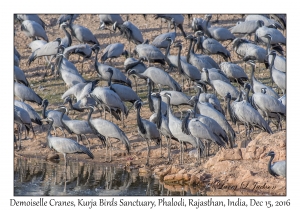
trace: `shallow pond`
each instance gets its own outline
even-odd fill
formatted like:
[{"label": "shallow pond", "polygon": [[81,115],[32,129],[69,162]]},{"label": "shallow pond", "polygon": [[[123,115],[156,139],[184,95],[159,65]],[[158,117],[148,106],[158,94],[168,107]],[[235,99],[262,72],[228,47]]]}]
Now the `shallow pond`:
[{"label": "shallow pond", "polygon": [[69,161],[67,167],[64,166],[64,160],[58,163],[32,158],[15,158],[14,167],[14,196],[57,196],[61,195],[80,196],[135,196],[161,196],[169,195],[173,196],[180,195],[201,195],[205,194],[199,189],[188,186],[176,185],[168,185],[161,182],[149,174],[139,174],[138,169],[134,169],[126,170],[121,166],[104,165],[92,163],[76,162]]}]

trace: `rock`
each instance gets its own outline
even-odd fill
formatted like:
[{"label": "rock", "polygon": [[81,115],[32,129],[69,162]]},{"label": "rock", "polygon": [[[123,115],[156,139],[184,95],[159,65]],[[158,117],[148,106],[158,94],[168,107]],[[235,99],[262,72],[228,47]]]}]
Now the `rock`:
[{"label": "rock", "polygon": [[166,168],[162,173],[161,171],[160,177],[162,178],[168,174],[170,173],[172,166],[171,164],[168,168]]},{"label": "rock", "polygon": [[171,169],[170,174],[175,174],[181,170],[182,169],[178,166],[173,165]]},{"label": "rock", "polygon": [[127,166],[131,166],[132,164],[132,162],[131,161],[127,161],[125,165]]},{"label": "rock", "polygon": [[192,174],[194,175],[191,175],[190,183],[189,184],[190,186],[197,185],[201,182],[200,181],[198,177],[195,176],[197,175]]},{"label": "rock", "polygon": [[242,158],[242,154],[240,149],[239,148],[236,148],[232,149],[222,150],[220,154],[219,155],[219,161],[230,160],[241,160]]}]

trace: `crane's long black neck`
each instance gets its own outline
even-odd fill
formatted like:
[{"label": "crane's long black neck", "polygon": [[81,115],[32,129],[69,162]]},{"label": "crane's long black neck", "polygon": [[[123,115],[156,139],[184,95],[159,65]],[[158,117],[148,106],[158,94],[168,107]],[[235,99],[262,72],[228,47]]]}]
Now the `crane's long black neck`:
[{"label": "crane's long black neck", "polygon": [[48,142],[48,137],[49,137],[53,136],[51,135],[51,131],[54,121],[52,120],[51,119],[50,123],[47,134],[47,144]]},{"label": "crane's long black neck", "polygon": [[161,106],[161,100],[162,100],[160,95],[157,97],[158,101],[158,109],[157,116],[156,125],[159,130],[161,127],[162,121]]},{"label": "crane's long black neck", "polygon": [[99,49],[96,49],[95,61],[94,65],[96,72],[100,74],[98,61],[98,57]]},{"label": "crane's long black neck", "polygon": [[171,41],[167,41],[169,42],[165,53],[165,57],[164,55],[166,61],[169,66],[173,66],[172,65],[168,57],[169,55],[170,48],[171,44]]},{"label": "crane's long black neck", "polygon": [[[199,50],[197,49],[201,49],[201,53],[203,53],[203,47],[202,42],[200,34],[197,38],[197,40],[195,44],[194,45],[195,47],[196,44],[196,49]],[[193,48],[194,50],[194,46]]]},{"label": "crane's long black neck", "polygon": [[65,47],[68,47],[72,45],[72,39],[70,34],[66,29],[65,27],[62,27],[63,31],[64,31],[65,35],[66,36],[68,40],[68,45],[70,45]]},{"label": "crane's long black neck", "polygon": [[253,88],[253,84],[255,80],[256,82],[255,76],[254,78],[254,73],[255,69],[254,65],[251,65],[251,79],[250,84],[251,82],[252,91],[254,94]]},{"label": "crane's long black neck", "polygon": [[272,71],[274,63],[275,57],[276,57],[276,53],[273,53],[272,56],[271,64],[269,66],[270,74],[272,80]]},{"label": "crane's long black neck", "polygon": [[184,31],[182,24],[179,24],[178,26],[182,33],[184,37],[186,37],[186,33]]},{"label": "crane's long black neck", "polygon": [[172,112],[170,104],[170,97],[167,97],[167,111],[168,109],[167,114],[167,125],[169,125],[169,117],[172,116]]},{"label": "crane's long black neck", "polygon": [[227,104],[227,108],[231,121],[235,124],[236,123],[236,119],[235,119],[232,111],[230,102],[230,98],[227,97],[226,100]]},{"label": "crane's long black neck", "polygon": [[136,61],[131,63],[126,66],[125,70],[127,73],[128,70],[133,68],[139,64],[143,62],[140,61],[143,59],[142,57],[140,58]]},{"label": "crane's long black neck", "polygon": [[274,155],[271,155],[270,159],[268,163],[268,171],[271,175],[275,177],[278,176],[277,174],[273,172],[272,167],[272,162],[274,158]]},{"label": "crane's long black neck", "polygon": [[137,124],[139,129],[142,134],[146,134],[146,130],[142,122],[141,116],[140,115],[140,111],[141,107],[140,104],[137,108]]},{"label": "crane's long black neck", "polygon": [[208,26],[210,19],[209,17],[206,21],[206,27],[204,29],[205,34],[210,38],[212,38],[212,36],[209,30],[208,31]]},{"label": "crane's long black neck", "polygon": [[44,103],[42,111],[42,116],[44,120],[47,116],[46,115],[46,111],[47,105],[45,104]]},{"label": "crane's long black neck", "polygon": [[250,91],[247,87],[246,90],[246,100],[249,104],[250,103],[249,92]]},{"label": "crane's long black neck", "polygon": [[151,95],[152,87],[152,83],[151,85],[152,81],[149,81],[148,84],[148,95],[147,96],[149,104],[150,111],[153,113],[155,112],[153,101]]},{"label": "crane's long black neck", "polygon": [[186,135],[190,135],[191,134],[188,128],[189,118],[190,114],[189,111],[184,119],[183,119],[181,128],[183,133],[188,134]]},{"label": "crane's long black neck", "polygon": [[180,46],[179,45],[178,54],[178,70],[179,74],[183,74],[185,72],[182,71],[181,58],[181,51],[182,47]]},{"label": "crane's long black neck", "polygon": [[190,60],[191,53],[194,53],[190,50],[192,50],[192,43],[193,45],[192,41],[193,42],[192,38],[188,40],[190,40],[188,51],[187,58],[187,62],[190,63],[191,63]]},{"label": "crane's long black neck", "polygon": [[68,100],[68,103],[71,110],[77,110],[75,109],[74,109],[71,98]]},{"label": "crane's long black neck", "polygon": [[113,74],[110,72],[109,71],[110,76],[109,74],[108,86],[112,91],[113,89],[111,85],[113,85],[111,83]]},{"label": "crane's long black neck", "polygon": [[64,115],[66,110],[64,108],[60,117],[60,120],[65,129],[67,130],[69,134],[73,134],[73,133],[67,125],[66,126],[64,119],[63,121],[63,117]]},{"label": "crane's long black neck", "polygon": [[98,134],[98,132],[93,125],[91,121],[91,116],[93,112],[93,109],[91,108],[89,108],[89,113],[88,114],[87,121],[89,125],[96,135]]},{"label": "crane's long black neck", "polygon": [[271,45],[271,40],[268,36],[267,40],[268,38],[266,49],[267,53],[271,52],[270,51]]}]

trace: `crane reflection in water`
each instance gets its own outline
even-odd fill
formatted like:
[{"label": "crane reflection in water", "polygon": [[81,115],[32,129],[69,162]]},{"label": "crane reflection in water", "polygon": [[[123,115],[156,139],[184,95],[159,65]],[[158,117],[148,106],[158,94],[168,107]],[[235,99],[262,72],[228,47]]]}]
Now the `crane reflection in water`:
[{"label": "crane reflection in water", "polygon": [[42,161],[35,158],[15,158],[14,165],[14,196],[58,196],[62,195],[79,196],[110,196],[114,195],[121,196],[130,196],[134,195],[147,196],[164,196],[168,195],[172,196],[181,195],[203,195],[204,193],[198,188],[176,184],[174,185],[166,184],[159,180],[154,178],[151,174],[140,174],[138,169],[123,168],[123,166],[101,165],[90,163],[86,163],[78,161],[72,162],[71,160],[67,166],[61,163],[47,161]]}]

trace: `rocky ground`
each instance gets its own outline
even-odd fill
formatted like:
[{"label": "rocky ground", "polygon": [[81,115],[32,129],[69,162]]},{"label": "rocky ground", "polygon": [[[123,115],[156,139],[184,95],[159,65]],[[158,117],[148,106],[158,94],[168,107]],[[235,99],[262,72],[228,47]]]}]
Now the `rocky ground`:
[{"label": "rocky ground", "polygon": [[[197,164],[197,159],[189,152],[193,149],[189,146],[184,154],[184,164],[179,166],[179,143],[172,142],[171,163],[167,165],[167,150],[165,138],[163,141],[163,155],[161,159],[159,146],[151,142],[150,167],[145,167],[147,151],[145,141],[137,134],[136,117],[136,112],[131,110],[126,120],[126,128],[122,127],[121,122],[116,122],[129,138],[131,146],[130,154],[127,154],[124,146],[116,140],[112,140],[112,164],[122,164],[126,167],[133,168],[140,168],[140,173],[154,174],[176,191],[177,186],[199,186],[210,188],[207,194],[216,195],[249,195],[286,195],[286,179],[281,177],[275,178],[268,173],[267,168],[269,158],[264,155],[272,149],[276,154],[274,161],[286,160],[286,129],[284,124],[282,131],[273,134],[261,133],[257,130],[252,134],[252,141],[245,140],[245,130],[241,127],[241,132],[236,138],[237,147],[233,149],[219,149],[213,144],[210,150],[211,155],[207,158],[201,158],[201,164]],[[49,109],[54,109],[63,102],[60,96],[66,89],[61,79],[55,80],[54,76],[50,74],[50,70],[45,68],[42,60],[36,60],[28,67],[26,63],[31,52],[27,45],[32,41],[20,31],[20,24],[15,23],[15,34],[14,45],[21,55],[20,67],[24,72],[33,89],[43,98],[47,98],[50,102]],[[29,138],[29,140],[22,140],[22,150],[14,151],[16,156],[35,157],[46,159],[57,154],[46,146],[46,130],[34,125],[36,139]],[[146,21],[142,15],[129,15],[129,20],[141,29],[143,36],[151,41],[162,32],[167,32],[167,24],[162,22],[162,30],[160,19],[156,20],[149,14]],[[99,15],[82,14],[75,22],[88,28],[95,34],[103,49],[110,43],[109,32],[99,30]],[[71,159],[79,158],[83,161],[96,162],[100,164],[105,164],[105,149],[92,134],[89,138],[92,152],[95,157],[92,161],[83,154],[72,154],[67,157]],[[59,15],[39,15],[47,25],[46,31],[50,41],[65,34],[57,27],[56,22]],[[228,27],[235,25],[237,21],[243,20],[241,15],[221,15],[218,22],[213,25]],[[94,54],[89,61],[85,61],[82,73],[85,79],[97,78],[93,65],[94,59]],[[112,35],[112,42],[121,42],[125,44],[128,51],[129,49],[128,42],[117,33]],[[113,61],[112,65],[124,72],[123,62],[126,58],[122,57]],[[256,73],[256,77],[268,83],[269,72],[264,70]],[[152,114],[149,110],[148,105],[143,105],[141,112],[142,118],[148,119]],[[69,115],[73,119],[87,119],[87,113],[76,113],[71,111]],[[143,81],[139,81],[140,96],[145,102],[146,98],[145,85]],[[180,32],[175,40],[183,42],[183,53],[187,52],[187,44]],[[184,29],[188,35],[193,33],[188,23],[187,15],[185,17]],[[78,56],[71,56],[70,59],[76,66],[81,71],[81,63],[77,62]],[[239,60],[229,44],[228,48],[231,52],[233,61]],[[177,73],[171,72],[172,77],[179,81],[181,77]],[[40,114],[42,108],[29,102]],[[97,111],[92,117],[101,117]],[[271,124],[272,131],[276,131],[276,127]],[[171,54],[177,53],[176,49],[172,49]],[[204,15],[193,15],[193,17],[204,17]],[[192,88],[190,95],[196,94]],[[67,136],[75,140],[77,136]],[[59,154],[62,161],[64,156]],[[106,81],[99,84],[106,85]],[[187,86],[183,89],[187,93]],[[75,45],[79,42],[73,40]],[[63,134],[58,130],[59,136]],[[135,46],[131,44],[131,50]],[[212,21],[216,20],[214,15]],[[236,126],[232,127],[237,131]],[[123,19],[127,15],[122,15]],[[245,71],[249,74],[249,69]],[[177,109],[173,110],[178,113]]]}]

